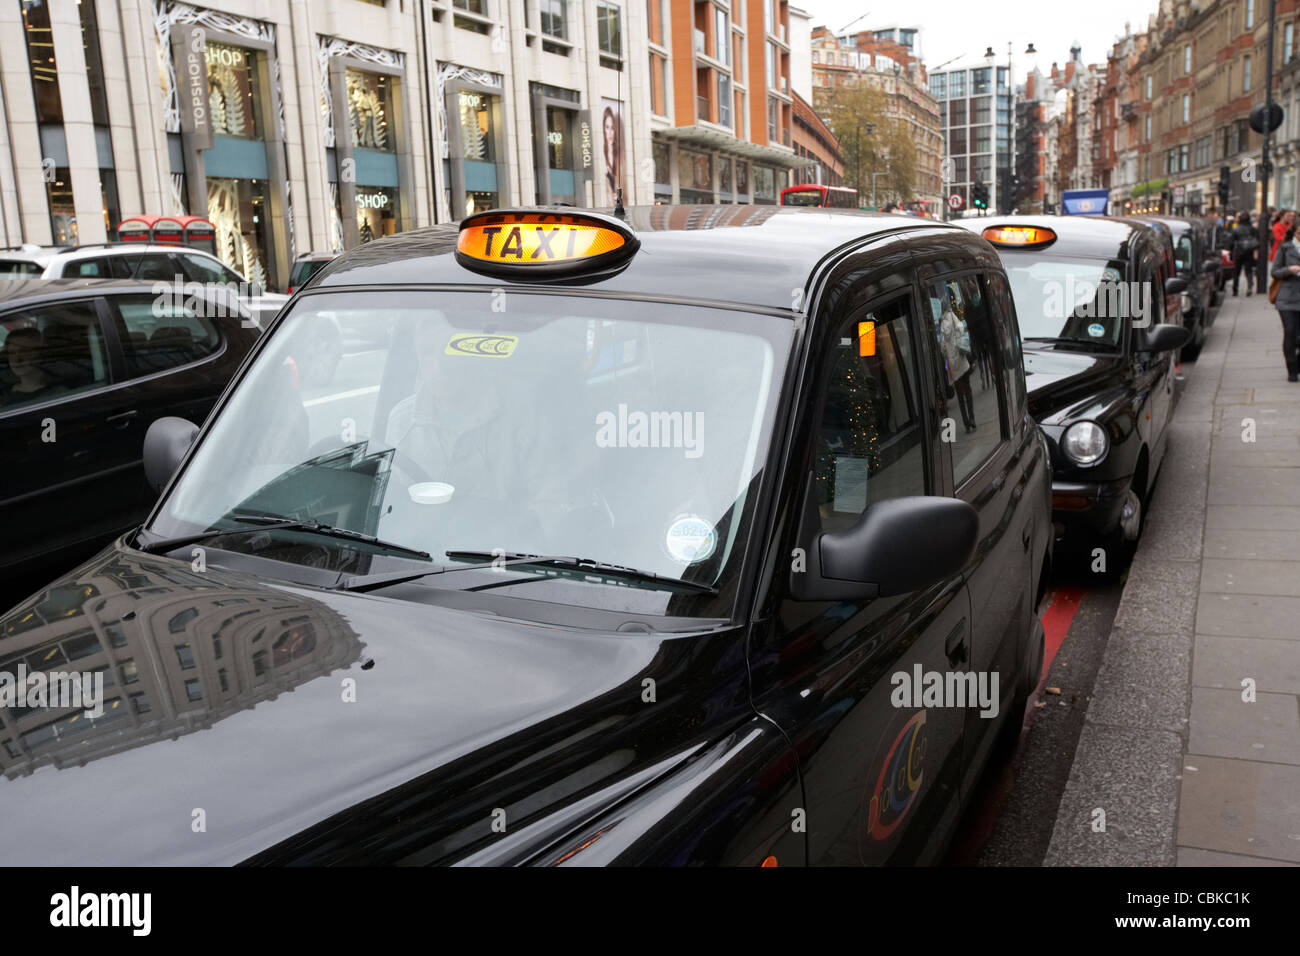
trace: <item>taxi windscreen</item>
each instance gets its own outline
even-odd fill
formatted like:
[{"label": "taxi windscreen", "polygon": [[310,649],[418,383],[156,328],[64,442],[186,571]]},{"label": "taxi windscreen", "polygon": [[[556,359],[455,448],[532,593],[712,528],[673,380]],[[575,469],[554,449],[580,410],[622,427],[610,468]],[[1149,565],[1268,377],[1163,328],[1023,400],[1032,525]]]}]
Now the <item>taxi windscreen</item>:
[{"label": "taxi windscreen", "polygon": [[[275,330],[162,506],[150,531],[169,537],[234,525],[239,515],[305,518],[425,552],[448,565],[447,551],[575,556],[719,587],[738,563],[758,476],[762,469],[792,330],[789,320],[732,311],[647,302],[485,290],[480,292],[343,292],[305,296]],[[283,559],[354,573],[386,568],[342,568],[345,557],[319,540],[283,552]],[[321,344],[336,333],[344,340],[341,359]],[[230,537],[229,549],[244,549],[250,539]],[[666,602],[664,594],[647,594],[646,602]]]},{"label": "taxi windscreen", "polygon": [[1086,258],[1064,259],[1028,251],[1004,252],[1001,257],[1011,286],[1022,337],[1027,340],[1046,340],[1094,348],[1116,349],[1121,342],[1126,319],[1140,324],[1152,315],[1152,290],[1127,280],[1127,270],[1124,261]]}]

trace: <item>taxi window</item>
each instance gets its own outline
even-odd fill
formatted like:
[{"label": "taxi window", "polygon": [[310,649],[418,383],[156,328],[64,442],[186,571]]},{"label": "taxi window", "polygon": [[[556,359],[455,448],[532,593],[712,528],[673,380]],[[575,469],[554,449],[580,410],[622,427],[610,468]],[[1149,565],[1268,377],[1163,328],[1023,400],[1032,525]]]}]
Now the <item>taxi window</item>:
[{"label": "taxi window", "polygon": [[1011,287],[1023,339],[1060,342],[1069,347],[1113,351],[1120,345],[1126,320],[1147,317],[1155,304],[1151,283],[1127,283],[1124,261],[1086,258],[1066,259],[1030,251],[1004,251],[1002,259]]},{"label": "taxi window", "polygon": [[[279,325],[159,513],[158,534],[173,535],[206,528],[234,513],[255,511],[309,518],[427,552],[444,564],[447,550],[575,556],[718,586],[738,570],[793,329],[788,319],[726,310],[510,291],[496,298],[488,291],[440,294],[434,306],[426,293],[396,291],[307,295]],[[618,601],[644,613],[664,613],[674,593],[621,587],[617,598],[604,588],[568,582],[561,603]],[[312,366],[332,359],[318,347],[320,328],[338,328],[343,348],[333,376],[315,376]],[[383,347],[359,332],[378,318],[393,325]],[[342,551],[325,555],[315,541],[310,559],[351,564]],[[284,560],[306,563],[307,552],[288,551]]]},{"label": "taxi window", "polygon": [[946,407],[940,430],[941,439],[950,445],[954,484],[959,485],[996,452],[1007,432],[1005,404],[1004,360],[999,332],[990,314],[990,303],[980,276],[972,274],[932,283],[929,287],[930,316],[937,343],[937,357],[942,366],[941,381],[946,400]]},{"label": "taxi window", "polygon": [[924,430],[917,383],[913,341],[909,325],[910,299],[902,298],[852,314],[841,326],[834,339],[832,363],[828,374],[813,471],[822,530],[835,531],[851,526],[871,503],[896,497],[925,494]]}]

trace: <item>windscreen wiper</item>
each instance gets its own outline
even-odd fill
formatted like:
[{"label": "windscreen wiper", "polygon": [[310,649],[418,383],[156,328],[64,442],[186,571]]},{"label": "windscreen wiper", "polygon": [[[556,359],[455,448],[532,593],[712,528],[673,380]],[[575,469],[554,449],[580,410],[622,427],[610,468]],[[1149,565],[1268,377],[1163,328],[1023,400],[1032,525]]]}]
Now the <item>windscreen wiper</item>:
[{"label": "windscreen wiper", "polygon": [[[627,579],[662,589],[677,590],[713,595],[718,594],[718,589],[710,585],[659,575],[652,572],[576,557],[532,554],[515,552],[495,552],[450,550],[444,553],[449,559],[482,562],[458,567],[446,566],[431,571],[363,576],[351,579],[339,585],[338,590],[365,592],[395,584],[404,583],[450,571],[479,570],[517,565],[558,567]],[[468,591],[488,589],[517,581],[505,582],[493,582],[464,589]]]},{"label": "windscreen wiper", "polygon": [[360,542],[391,551],[412,555],[426,561],[433,561],[432,556],[426,552],[396,543],[386,541],[364,533],[335,527],[309,519],[292,519],[253,514],[231,514],[226,519],[252,525],[244,528],[226,529],[211,528],[192,535],[161,539],[144,544],[136,544],[136,549],[148,553],[165,553],[185,546],[220,537],[278,530],[303,531],[321,536]]}]

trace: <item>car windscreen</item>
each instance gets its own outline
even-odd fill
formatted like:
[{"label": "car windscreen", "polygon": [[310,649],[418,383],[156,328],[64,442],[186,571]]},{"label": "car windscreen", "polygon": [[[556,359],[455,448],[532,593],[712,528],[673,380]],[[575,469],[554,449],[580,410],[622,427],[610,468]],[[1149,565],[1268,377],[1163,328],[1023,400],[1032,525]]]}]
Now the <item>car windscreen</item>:
[{"label": "car windscreen", "polygon": [[[237,524],[237,514],[308,519],[426,552],[442,564],[448,551],[575,556],[720,588],[737,574],[793,329],[788,319],[729,310],[650,302],[485,290],[481,292],[358,291],[308,295],[278,324],[160,509],[149,530],[172,538]],[[347,550],[323,540],[277,543],[276,559],[350,573],[395,569],[345,566]],[[384,345],[344,334],[341,358],[324,346],[337,332],[379,320],[393,327]],[[579,589],[572,603],[592,597]]]},{"label": "car windscreen", "polygon": [[1011,287],[1023,339],[1054,340],[1069,345],[1077,343],[1084,347],[1117,349],[1121,345],[1126,321],[1142,321],[1152,314],[1152,290],[1143,284],[1127,281],[1127,265],[1121,260],[1097,258],[1064,258],[1034,251],[1003,251],[1001,256]]}]

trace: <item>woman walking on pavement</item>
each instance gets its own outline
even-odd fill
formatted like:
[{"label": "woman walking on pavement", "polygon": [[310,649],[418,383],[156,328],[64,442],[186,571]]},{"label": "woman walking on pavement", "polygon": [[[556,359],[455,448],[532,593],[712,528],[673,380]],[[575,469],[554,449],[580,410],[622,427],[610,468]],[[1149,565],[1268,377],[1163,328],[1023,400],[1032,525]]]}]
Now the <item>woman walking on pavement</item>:
[{"label": "woman walking on pavement", "polygon": [[1255,280],[1254,272],[1258,238],[1248,212],[1242,211],[1238,216],[1237,223],[1232,232],[1232,255],[1234,266],[1232,285],[1232,295],[1237,296],[1239,279],[1243,271],[1246,273],[1246,296],[1250,297]]},{"label": "woman walking on pavement", "polygon": [[1286,231],[1284,240],[1279,246],[1271,270],[1272,277],[1282,280],[1276,299],[1276,305],[1283,325],[1283,351],[1289,382],[1300,382],[1300,243],[1296,237],[1296,227],[1294,223]]}]

